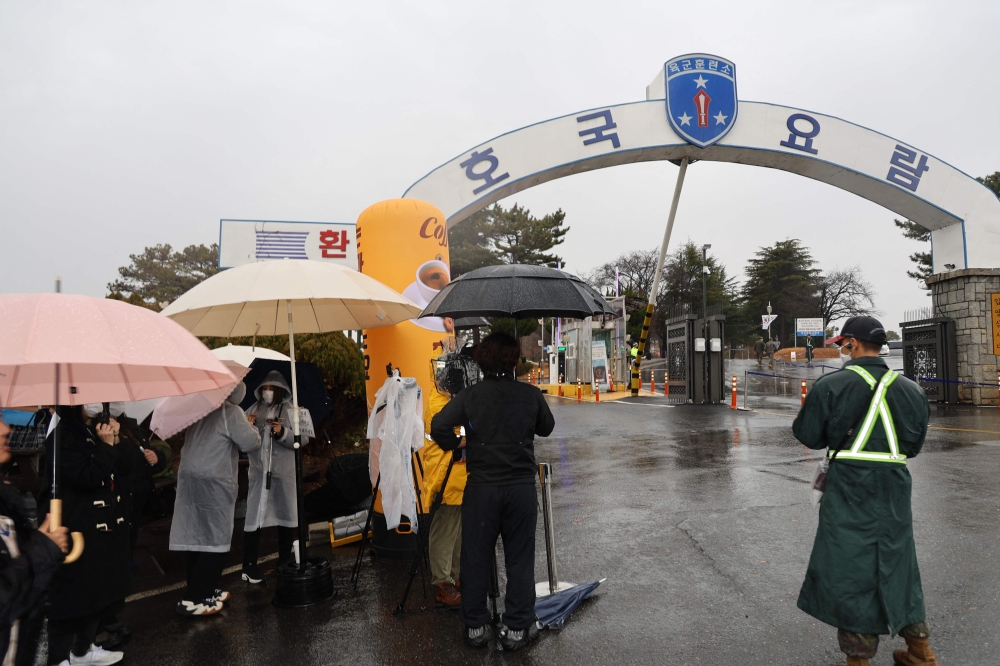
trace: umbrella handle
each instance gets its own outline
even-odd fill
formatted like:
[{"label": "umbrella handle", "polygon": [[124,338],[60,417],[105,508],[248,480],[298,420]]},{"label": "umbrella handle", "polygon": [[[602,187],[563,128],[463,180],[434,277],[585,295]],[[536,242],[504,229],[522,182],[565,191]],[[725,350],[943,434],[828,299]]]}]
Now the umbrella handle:
[{"label": "umbrella handle", "polygon": [[[64,564],[68,564],[76,561],[81,556],[84,549],[84,541],[82,533],[78,532],[71,532],[73,545],[71,550],[64,559]],[[49,511],[50,517],[50,532],[53,532],[62,526],[62,499],[50,499]]]}]

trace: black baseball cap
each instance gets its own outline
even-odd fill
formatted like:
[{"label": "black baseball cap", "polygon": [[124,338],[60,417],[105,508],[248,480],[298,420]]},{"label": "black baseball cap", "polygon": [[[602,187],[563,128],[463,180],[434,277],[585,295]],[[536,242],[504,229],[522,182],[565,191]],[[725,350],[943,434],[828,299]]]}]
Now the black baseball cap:
[{"label": "black baseball cap", "polygon": [[881,322],[872,316],[856,316],[847,319],[838,336],[826,340],[826,344],[841,344],[844,338],[848,337],[876,344],[886,344],[886,332]]}]

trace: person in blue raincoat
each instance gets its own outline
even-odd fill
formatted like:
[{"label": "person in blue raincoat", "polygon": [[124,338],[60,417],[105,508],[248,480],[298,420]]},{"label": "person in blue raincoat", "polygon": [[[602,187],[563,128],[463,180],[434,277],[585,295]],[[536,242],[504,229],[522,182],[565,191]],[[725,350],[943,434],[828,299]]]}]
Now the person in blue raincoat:
[{"label": "person in blue raincoat", "polygon": [[903,666],[936,666],[937,662],[928,642],[929,632],[913,534],[911,507],[911,479],[906,462],[920,453],[927,431],[929,411],[926,395],[916,383],[889,369],[878,353],[885,340],[885,330],[877,319],[865,316],[848,318],[839,336],[827,342],[841,345],[841,355],[846,358],[843,369],[818,379],[793,424],[794,437],[811,449],[829,448],[830,465],[819,513],[819,523],[806,575],[798,600],[798,607],[810,615],[838,629],[838,640],[849,666],[866,666],[876,653],[880,635],[902,634],[908,649],[893,652],[894,663]]}]

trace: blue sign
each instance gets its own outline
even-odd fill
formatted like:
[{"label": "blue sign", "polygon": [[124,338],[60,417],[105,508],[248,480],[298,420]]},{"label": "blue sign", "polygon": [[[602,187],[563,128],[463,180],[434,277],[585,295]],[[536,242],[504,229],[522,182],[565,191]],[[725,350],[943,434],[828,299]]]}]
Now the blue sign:
[{"label": "blue sign", "polygon": [[674,131],[689,142],[704,149],[717,142],[729,132],[736,120],[738,108],[735,67],[731,61],[707,54],[691,54],[672,59],[664,64],[664,74],[667,116]]}]

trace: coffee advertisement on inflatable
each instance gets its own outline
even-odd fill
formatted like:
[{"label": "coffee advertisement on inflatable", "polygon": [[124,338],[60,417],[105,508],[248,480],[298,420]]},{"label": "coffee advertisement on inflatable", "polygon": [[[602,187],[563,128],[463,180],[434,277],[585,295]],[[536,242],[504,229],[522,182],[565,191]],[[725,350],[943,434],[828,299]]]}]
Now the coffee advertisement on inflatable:
[{"label": "coffee advertisement on inflatable", "polygon": [[[361,272],[383,282],[423,308],[451,280],[446,220],[442,212],[431,204],[413,199],[392,199],[374,204],[361,213],[357,221],[357,241],[358,267]],[[451,335],[446,328],[446,322],[440,318],[411,319],[398,325],[365,331],[363,347],[368,404],[373,405],[375,392],[386,382],[388,363],[404,376],[415,377],[425,394],[432,388],[431,359],[441,353],[434,350],[434,344]]]}]

